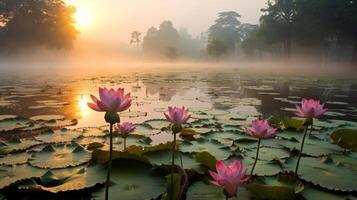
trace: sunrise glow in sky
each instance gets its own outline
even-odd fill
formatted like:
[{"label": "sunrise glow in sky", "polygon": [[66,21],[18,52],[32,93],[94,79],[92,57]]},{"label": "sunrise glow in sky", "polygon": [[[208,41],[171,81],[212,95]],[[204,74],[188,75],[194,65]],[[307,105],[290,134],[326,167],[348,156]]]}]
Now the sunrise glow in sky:
[{"label": "sunrise glow in sky", "polygon": [[240,21],[257,24],[261,15],[260,9],[265,7],[266,0],[183,0],[179,1],[171,0],[151,0],[149,1],[143,0],[67,0],[65,2],[69,5],[73,5],[78,9],[75,15],[76,25],[81,33],[79,38],[91,40],[100,40],[100,42],[120,43],[127,42],[131,32],[134,30],[141,31],[144,35],[148,29],[152,26],[158,27],[161,22],[165,20],[171,20],[176,28],[185,27],[193,36],[197,36],[202,32],[206,31],[213,23],[217,16],[217,12],[235,10],[242,16]]}]

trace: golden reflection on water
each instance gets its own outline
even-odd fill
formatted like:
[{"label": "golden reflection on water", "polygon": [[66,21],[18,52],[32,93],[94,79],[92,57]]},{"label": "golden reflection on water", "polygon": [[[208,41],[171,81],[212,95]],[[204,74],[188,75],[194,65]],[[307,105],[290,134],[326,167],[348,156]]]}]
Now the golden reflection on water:
[{"label": "golden reflection on water", "polygon": [[88,104],[86,103],[91,101],[90,98],[84,95],[81,95],[76,98],[77,104],[77,108],[78,112],[77,113],[80,118],[82,118],[87,117],[90,113],[90,108],[86,105]]}]

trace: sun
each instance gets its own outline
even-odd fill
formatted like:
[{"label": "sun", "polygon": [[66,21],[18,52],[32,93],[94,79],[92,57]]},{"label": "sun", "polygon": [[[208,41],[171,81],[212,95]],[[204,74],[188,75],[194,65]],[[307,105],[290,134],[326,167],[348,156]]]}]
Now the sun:
[{"label": "sun", "polygon": [[91,17],[87,11],[88,10],[80,9],[77,8],[76,13],[74,15],[75,23],[77,27],[81,29],[89,26],[91,22]]}]

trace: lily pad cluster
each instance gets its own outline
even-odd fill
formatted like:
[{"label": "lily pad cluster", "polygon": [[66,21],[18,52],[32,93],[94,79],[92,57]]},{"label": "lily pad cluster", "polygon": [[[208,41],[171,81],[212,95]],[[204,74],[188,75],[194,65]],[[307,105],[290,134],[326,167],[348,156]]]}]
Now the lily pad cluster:
[{"label": "lily pad cluster", "polygon": [[[298,146],[303,134],[299,128],[295,128],[295,122],[288,126],[282,121],[277,123],[279,128],[278,137],[262,141],[261,152],[252,181],[238,191],[239,199],[290,199],[302,197],[310,199],[320,195],[337,199],[342,199],[356,192],[357,180],[355,176],[356,168],[356,160],[354,139],[351,135],[351,130],[344,127],[352,127],[353,123],[346,121],[322,121],[315,126],[319,127],[307,139],[298,179],[290,172],[295,165]],[[90,190],[93,199],[103,199],[103,187],[106,175],[106,163],[108,159],[108,134],[107,127],[69,129],[68,128],[45,130],[32,138],[1,142],[2,152],[0,159],[1,174],[0,185],[3,192],[11,188],[16,190],[30,192],[34,190],[53,193]],[[187,172],[189,183],[186,192],[187,199],[224,199],[221,189],[215,187],[209,184],[208,170],[215,168],[214,161],[219,160],[242,159],[249,171],[253,164],[257,140],[244,133],[244,125],[231,125],[230,129],[216,117],[226,113],[215,111],[206,115],[214,115],[214,118],[196,119],[187,124],[181,134],[176,152],[175,163]],[[166,193],[166,183],[165,178],[169,173],[169,167],[171,162],[172,134],[166,129],[169,125],[167,121],[160,119],[155,119],[136,124],[137,128],[127,139],[127,150],[124,152],[121,135],[115,135],[114,144],[113,163],[111,193],[110,197],[115,198],[118,194],[128,199],[160,199]],[[237,117],[239,121],[246,117]]]}]

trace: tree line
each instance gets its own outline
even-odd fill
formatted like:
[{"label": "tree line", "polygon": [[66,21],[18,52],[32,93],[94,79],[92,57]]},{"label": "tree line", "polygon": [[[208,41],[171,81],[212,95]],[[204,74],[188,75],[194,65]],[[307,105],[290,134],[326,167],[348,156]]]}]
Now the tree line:
[{"label": "tree line", "polygon": [[[306,57],[313,54],[316,59],[331,61],[332,60],[350,62],[357,66],[357,0],[268,0],[265,8],[261,8],[262,14],[258,25],[241,22],[239,13],[232,11],[220,12],[216,19],[207,31],[196,37],[191,36],[185,28],[176,29],[171,21],[163,21],[157,28],[153,26],[143,36],[137,31],[132,32],[130,42],[137,49],[138,55],[142,52],[149,57],[159,57],[173,61],[179,58],[199,59],[203,60],[212,59],[217,61],[231,59],[256,59],[261,60],[267,58],[289,59],[302,53]],[[41,46],[57,49],[71,49],[74,41],[79,32],[75,29],[73,16],[75,8],[67,5],[61,0],[0,0],[0,52],[15,52],[20,49]]]},{"label": "tree line", "polygon": [[0,0],[0,51],[5,52],[15,52],[25,48],[29,48],[41,46],[59,49],[70,49],[72,46],[78,32],[74,26],[73,14],[75,13],[75,8],[71,6],[67,6],[62,0]]},{"label": "tree line", "polygon": [[294,55],[294,51],[313,53],[322,59],[328,57],[331,59],[350,60],[353,64],[357,64],[357,0],[277,0],[271,1],[269,0],[266,8],[262,9],[263,14],[260,19],[260,27],[252,32],[241,45],[246,55],[254,57],[258,57],[264,53],[268,52],[276,57],[283,56],[288,58]]}]

